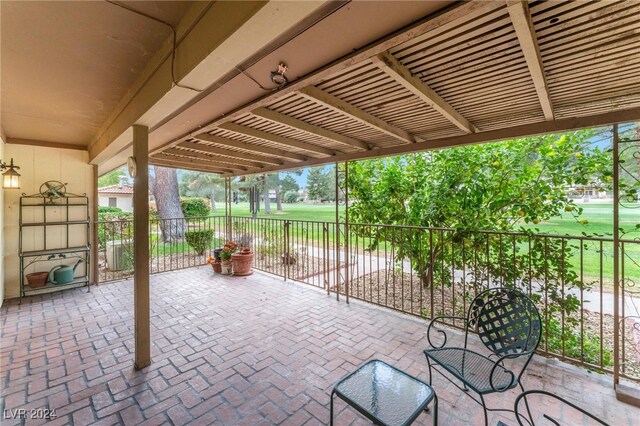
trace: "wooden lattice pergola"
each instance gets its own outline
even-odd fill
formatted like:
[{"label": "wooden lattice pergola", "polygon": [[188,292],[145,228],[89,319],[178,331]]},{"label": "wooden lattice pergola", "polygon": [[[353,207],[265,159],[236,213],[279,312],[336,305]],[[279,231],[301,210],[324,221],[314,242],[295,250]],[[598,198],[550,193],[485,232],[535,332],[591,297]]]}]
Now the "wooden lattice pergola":
[{"label": "wooden lattice pergola", "polygon": [[220,117],[211,117],[209,124],[166,143],[151,153],[150,164],[219,173],[228,176],[249,174],[374,157],[629,121],[640,118],[639,23],[640,3],[635,1],[597,2],[535,1],[530,3],[511,0],[458,3],[409,27],[356,51],[352,54]]}]

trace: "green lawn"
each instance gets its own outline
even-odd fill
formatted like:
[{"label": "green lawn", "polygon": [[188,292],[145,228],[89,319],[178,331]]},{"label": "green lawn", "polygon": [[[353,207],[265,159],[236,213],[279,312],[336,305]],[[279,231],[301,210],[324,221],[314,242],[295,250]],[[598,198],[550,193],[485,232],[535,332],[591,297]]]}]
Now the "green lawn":
[{"label": "green lawn", "polygon": [[[283,204],[283,212],[276,212],[276,204],[272,203],[271,208],[273,213],[269,215],[264,214],[264,209],[261,205],[261,210],[258,214],[258,217],[263,218],[279,219],[300,220],[331,222],[335,222],[335,204],[331,203],[327,204],[306,204],[302,203],[288,204]],[[231,205],[231,212],[232,216],[252,217],[249,208],[249,203],[240,203]],[[223,203],[213,215],[216,216],[224,216],[224,206]]]},{"label": "green lawn", "polygon": [[[581,236],[585,234],[589,236],[603,236],[610,239],[613,228],[613,204],[582,204],[583,213],[579,218],[588,220],[587,224],[578,223],[572,214],[567,213],[536,225],[530,224],[522,224],[524,228],[535,229],[537,233]],[[611,243],[603,243],[601,251],[599,243],[587,242],[582,252],[582,271],[585,281],[597,281],[599,287],[599,278],[602,273],[604,279],[603,285],[606,289],[611,287],[611,279],[613,271],[613,247]],[[335,204],[297,204],[283,204],[284,212],[276,213],[274,203],[271,215],[265,215],[263,210],[257,216],[262,218],[335,222]],[[630,243],[625,245],[625,277],[640,280],[640,267],[636,264],[640,258],[640,243]],[[627,230],[633,229],[636,223],[640,223],[640,210],[621,207],[620,212],[621,219],[620,223],[621,227]],[[251,217],[248,203],[232,204],[232,216]],[[318,243],[322,237],[321,232],[312,227],[305,230],[303,238]],[[575,248],[575,254],[570,260],[576,272],[580,273],[580,250]],[[224,209],[219,209],[216,215],[220,216],[224,215]],[[578,245],[578,240],[571,240],[572,245]],[[292,236],[300,233],[292,230]],[[334,240],[331,232],[330,241]]]}]

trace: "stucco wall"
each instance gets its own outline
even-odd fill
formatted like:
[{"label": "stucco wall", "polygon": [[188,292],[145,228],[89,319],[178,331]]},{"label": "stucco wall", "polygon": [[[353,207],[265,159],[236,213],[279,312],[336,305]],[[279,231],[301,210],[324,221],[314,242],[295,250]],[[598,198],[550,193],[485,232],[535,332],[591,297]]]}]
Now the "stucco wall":
[{"label": "stucco wall", "polygon": [[[5,276],[4,263],[4,196],[4,190],[2,189],[0,183],[0,224],[3,224],[0,227],[0,307],[4,299]],[[5,143],[1,136],[0,138],[0,158],[2,161],[6,161],[4,154],[4,149]]]},{"label": "stucco wall", "polygon": [[[19,297],[19,259],[18,255],[19,245],[19,198],[22,193],[30,194],[38,193],[42,183],[51,180],[56,180],[67,184],[67,192],[78,194],[88,194],[92,203],[93,187],[93,168],[88,162],[88,153],[84,151],[10,144],[5,144],[4,149],[4,157],[13,158],[15,163],[21,167],[21,190],[4,190],[4,239],[3,243],[4,251],[5,289],[4,299]],[[35,233],[26,238],[24,250],[30,250],[29,245],[37,245],[39,236]],[[50,264],[46,263],[38,264],[34,270],[41,271],[46,271],[55,264],[66,263],[59,260]],[[55,234],[48,234],[48,238],[61,238]]]},{"label": "stucco wall", "polygon": [[99,205],[109,207],[109,198],[113,197],[117,199],[117,203],[116,207],[120,208],[123,212],[133,212],[133,195],[111,194],[106,194],[102,195],[99,195]]}]

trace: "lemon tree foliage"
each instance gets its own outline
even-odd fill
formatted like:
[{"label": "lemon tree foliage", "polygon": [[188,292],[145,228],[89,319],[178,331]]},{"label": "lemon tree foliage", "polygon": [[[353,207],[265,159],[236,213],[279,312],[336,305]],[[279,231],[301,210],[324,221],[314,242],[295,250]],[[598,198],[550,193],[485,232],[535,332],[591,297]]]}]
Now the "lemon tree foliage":
[{"label": "lemon tree foliage", "polygon": [[499,285],[541,288],[551,302],[548,314],[563,312],[569,314],[578,311],[580,302],[568,289],[585,287],[567,260],[578,247],[559,238],[544,238],[521,228],[522,222],[535,224],[560,214],[571,215],[579,222],[582,211],[569,196],[570,188],[577,186],[605,186],[610,180],[612,165],[611,153],[593,146],[589,141],[596,131],[583,130],[572,133],[525,138],[496,143],[459,147],[429,152],[353,163],[349,165],[350,222],[420,227],[422,228],[352,227],[370,243],[369,249],[392,246],[397,262],[409,262],[424,286],[450,285],[464,275],[465,283],[478,288],[489,285]]}]

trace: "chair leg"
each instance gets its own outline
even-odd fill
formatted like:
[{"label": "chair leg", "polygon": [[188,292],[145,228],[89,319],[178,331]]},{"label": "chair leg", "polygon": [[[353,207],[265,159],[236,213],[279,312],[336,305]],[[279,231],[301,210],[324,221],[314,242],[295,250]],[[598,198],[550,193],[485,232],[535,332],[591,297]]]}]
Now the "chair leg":
[{"label": "chair leg", "polygon": [[426,359],[427,359],[429,375],[429,386],[433,385],[432,384],[432,370],[431,363],[429,357],[425,354]]},{"label": "chair leg", "polygon": [[[531,413],[530,409],[526,396],[524,398],[525,406],[527,411],[528,417],[529,415],[530,424],[533,425],[533,417]],[[521,382],[519,380],[519,385],[523,393],[525,392],[525,390]]]},{"label": "chair leg", "polygon": [[334,398],[335,390],[336,389],[332,390],[330,398],[330,426],[333,426],[334,408],[333,406],[334,402]]},{"label": "chair leg", "polygon": [[488,415],[486,405],[484,398],[482,394],[479,394],[484,413],[485,426],[488,426]]}]

